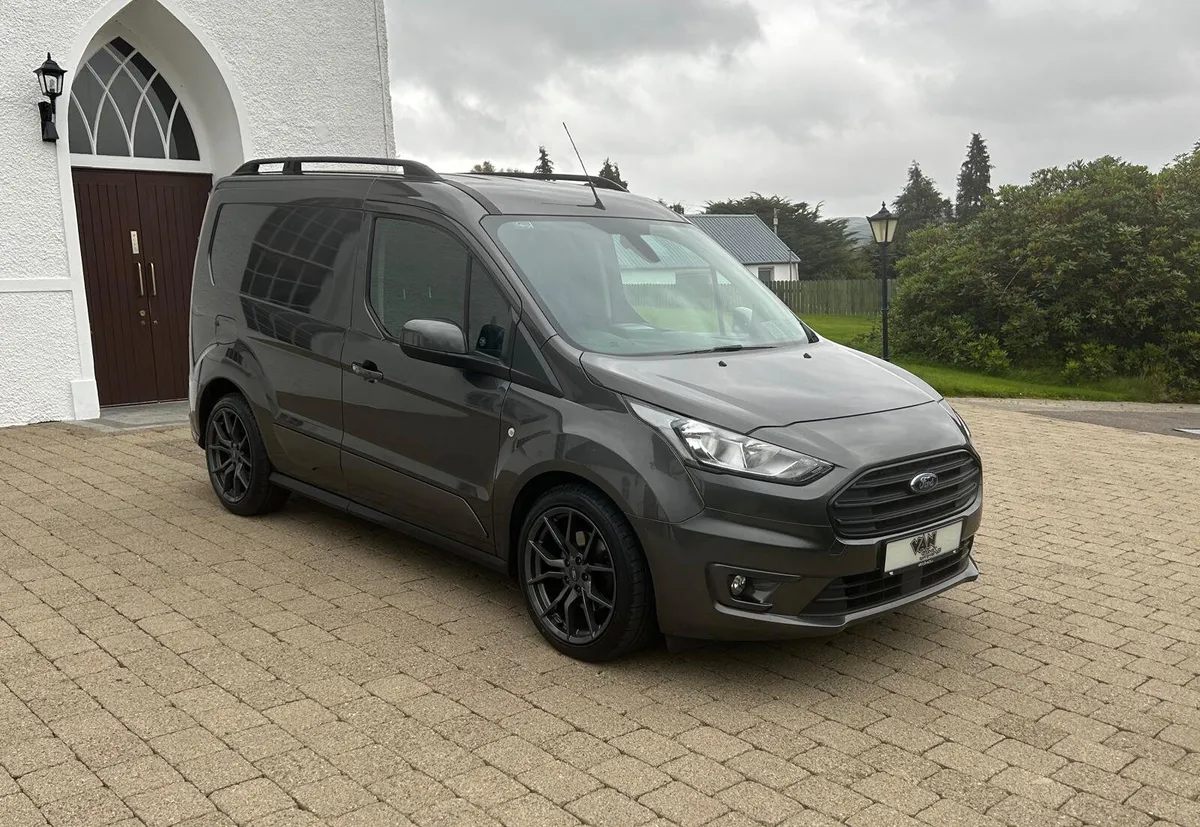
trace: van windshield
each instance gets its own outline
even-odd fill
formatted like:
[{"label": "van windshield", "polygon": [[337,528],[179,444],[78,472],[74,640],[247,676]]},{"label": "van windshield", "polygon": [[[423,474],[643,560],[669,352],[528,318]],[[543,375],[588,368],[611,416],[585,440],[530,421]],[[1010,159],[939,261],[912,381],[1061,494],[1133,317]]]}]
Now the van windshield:
[{"label": "van windshield", "polygon": [[534,217],[490,216],[483,222],[563,336],[582,350],[617,355],[671,354],[784,346],[809,341],[807,332],[789,308],[768,288],[700,229],[688,223],[611,217]]}]

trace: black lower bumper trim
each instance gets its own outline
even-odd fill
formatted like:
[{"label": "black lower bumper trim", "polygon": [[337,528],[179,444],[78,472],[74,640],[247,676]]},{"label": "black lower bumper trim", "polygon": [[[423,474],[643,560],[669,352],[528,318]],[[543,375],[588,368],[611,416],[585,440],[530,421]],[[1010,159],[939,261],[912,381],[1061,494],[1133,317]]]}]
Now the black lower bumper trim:
[{"label": "black lower bumper trim", "polygon": [[831,581],[809,604],[800,614],[801,617],[843,615],[890,603],[952,578],[961,573],[967,566],[972,544],[968,539],[954,553],[921,566],[888,574],[881,569],[862,574],[846,576]]}]

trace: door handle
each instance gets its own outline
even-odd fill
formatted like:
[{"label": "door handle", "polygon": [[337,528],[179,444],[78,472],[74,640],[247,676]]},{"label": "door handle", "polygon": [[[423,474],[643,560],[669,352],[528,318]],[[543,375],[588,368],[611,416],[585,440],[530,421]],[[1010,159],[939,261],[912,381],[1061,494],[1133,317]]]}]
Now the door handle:
[{"label": "door handle", "polygon": [[151,278],[151,282],[152,296],[156,297],[157,295],[156,279],[155,266],[153,262],[150,263]]},{"label": "door handle", "polygon": [[144,281],[142,263],[138,261],[137,266],[139,282],[139,297],[145,297],[145,288]]},{"label": "door handle", "polygon": [[383,372],[378,369],[374,362],[368,360],[364,362],[356,362],[351,364],[351,369],[354,374],[367,381],[372,383],[381,380],[384,376]]}]

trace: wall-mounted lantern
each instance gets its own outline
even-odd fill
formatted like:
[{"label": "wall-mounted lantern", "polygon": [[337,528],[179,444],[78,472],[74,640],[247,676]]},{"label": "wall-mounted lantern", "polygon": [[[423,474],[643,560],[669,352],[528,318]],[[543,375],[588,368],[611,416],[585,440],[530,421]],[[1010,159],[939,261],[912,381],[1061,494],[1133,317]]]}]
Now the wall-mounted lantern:
[{"label": "wall-mounted lantern", "polygon": [[62,94],[64,77],[66,73],[47,52],[47,59],[35,72],[39,79],[43,94],[49,101],[40,101],[38,105],[41,115],[43,141],[54,142],[58,140],[58,133],[55,122],[56,108],[56,99]]}]

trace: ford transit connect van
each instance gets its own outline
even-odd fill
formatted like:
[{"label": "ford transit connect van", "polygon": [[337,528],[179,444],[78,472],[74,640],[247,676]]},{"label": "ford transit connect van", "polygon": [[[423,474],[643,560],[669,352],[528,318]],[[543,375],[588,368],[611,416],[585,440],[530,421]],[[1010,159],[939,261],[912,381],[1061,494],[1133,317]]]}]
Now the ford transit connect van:
[{"label": "ford transit connect van", "polygon": [[403,531],[515,576],[535,626],[553,647],[576,658],[597,661],[627,654],[659,631],[670,640],[765,639],[827,634],[978,578],[971,550],[982,509],[982,468],[967,425],[936,391],[896,366],[824,339],[797,317],[760,281],[684,217],[603,179],[564,175],[439,174],[419,162],[382,159],[285,158],[249,161],[214,187],[204,222],[192,296],[190,418],[218,500],[232,513],[255,516],[278,508],[292,492]]}]

